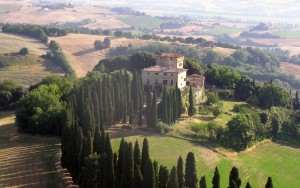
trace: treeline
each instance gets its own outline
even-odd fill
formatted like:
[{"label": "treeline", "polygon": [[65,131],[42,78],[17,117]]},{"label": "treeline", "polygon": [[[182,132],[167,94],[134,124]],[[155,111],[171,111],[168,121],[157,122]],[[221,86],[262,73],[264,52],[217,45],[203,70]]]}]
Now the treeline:
[{"label": "treeline", "polygon": [[167,124],[171,124],[175,123],[178,118],[180,118],[180,117],[182,113],[182,106],[181,92],[176,83],[176,87],[168,89],[165,87],[164,87],[161,101],[159,104],[158,109],[158,113],[161,120],[163,122]]},{"label": "treeline", "polygon": [[65,122],[65,118],[66,102],[73,90],[77,84],[77,79],[73,77],[69,76],[64,77],[56,75],[53,75],[43,79],[42,82],[29,88],[29,93],[25,95],[19,100],[16,112],[16,124],[20,131],[27,133],[35,134],[56,135],[60,136],[62,126]]},{"label": "treeline", "polygon": [[51,40],[49,44],[49,49],[50,47],[51,52],[47,52],[47,54],[43,57],[51,59],[54,63],[61,67],[62,69],[63,70],[69,75],[75,76],[76,75],[74,70],[70,65],[68,61],[59,44],[55,41]]},{"label": "treeline", "polygon": [[278,39],[282,37],[275,35],[274,35],[268,32],[260,34],[261,33],[258,33],[245,31],[241,33],[240,36],[240,37],[249,38],[255,38],[262,39],[260,38],[266,39],[264,38],[274,39]]},{"label": "treeline", "polygon": [[8,33],[13,33],[28,36],[35,38],[39,40],[44,43],[47,43],[48,41],[48,36],[63,36],[67,35],[67,30],[59,28],[50,28],[42,26],[37,25],[25,24],[8,24],[8,23],[2,25],[2,31]]},{"label": "treeline", "polygon": [[15,106],[14,106],[19,100],[27,91],[21,86],[14,81],[10,80],[2,80],[4,81],[0,81],[0,109],[15,108]]}]

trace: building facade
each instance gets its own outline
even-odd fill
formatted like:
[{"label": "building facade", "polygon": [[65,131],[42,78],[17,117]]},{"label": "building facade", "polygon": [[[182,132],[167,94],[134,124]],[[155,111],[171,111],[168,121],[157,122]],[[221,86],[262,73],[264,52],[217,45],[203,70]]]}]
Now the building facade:
[{"label": "building facade", "polygon": [[187,76],[187,80],[186,85],[191,86],[192,86],[194,92],[196,96],[197,103],[200,103],[202,101],[204,89],[205,77],[200,75],[194,74],[193,75]]},{"label": "building facade", "polygon": [[186,86],[186,77],[187,69],[183,69],[183,66],[184,56],[181,55],[176,53],[163,53],[156,57],[156,65],[151,67],[146,68],[142,70],[142,77],[143,83],[144,85],[157,86],[174,86],[177,84],[178,88],[182,88]]}]

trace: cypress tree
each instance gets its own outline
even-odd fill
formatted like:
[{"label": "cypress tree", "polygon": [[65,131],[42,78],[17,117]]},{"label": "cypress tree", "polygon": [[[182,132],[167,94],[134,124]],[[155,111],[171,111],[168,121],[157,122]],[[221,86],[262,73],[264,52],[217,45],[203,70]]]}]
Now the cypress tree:
[{"label": "cypress tree", "polygon": [[[145,139],[144,137],[142,151],[141,166],[141,171],[144,176],[144,171],[146,163],[148,160],[149,158],[150,160],[149,151],[149,145],[146,137]],[[151,163],[152,165],[152,162]]]},{"label": "cypress tree", "polygon": [[130,143],[126,143],[126,141],[124,145],[123,162],[122,174],[121,183],[121,187],[126,188],[131,188],[133,185],[134,167],[133,150],[131,141]]},{"label": "cypress tree", "polygon": [[177,188],[179,187],[177,175],[177,171],[175,166],[173,166],[170,173],[169,182],[168,180],[167,188]]},{"label": "cypress tree", "polygon": [[211,188],[220,188],[220,175],[217,167],[216,167],[214,172],[214,176],[212,181],[213,187]]},{"label": "cypress tree", "polygon": [[178,182],[179,188],[183,188],[184,184],[184,179],[183,164],[183,160],[181,156],[180,156],[177,163],[177,172]]},{"label": "cypress tree", "polygon": [[158,185],[159,175],[159,170],[158,163],[155,159],[153,162],[154,173],[155,179],[155,185]]},{"label": "cypress tree", "polygon": [[192,88],[190,85],[189,94],[189,105],[188,110],[188,114],[191,118],[195,113],[194,106],[194,101]]},{"label": "cypress tree", "polygon": [[129,112],[129,124],[132,125],[133,123],[133,111],[132,100],[131,100],[130,104],[129,107],[130,105]]},{"label": "cypress tree", "polygon": [[267,184],[266,182],[265,188],[273,188],[272,178],[270,177],[268,177]]},{"label": "cypress tree", "polygon": [[248,181],[245,188],[252,188],[249,182]]},{"label": "cypress tree", "polygon": [[241,184],[241,179],[239,177],[239,173],[238,168],[237,168],[234,166],[231,171],[230,173],[229,180],[229,188],[235,188],[235,187],[239,188]]},{"label": "cypress tree", "polygon": [[133,72],[132,82],[131,87],[131,96],[133,103],[133,111],[137,111],[139,107],[139,95],[138,91],[139,87],[138,89],[139,82],[137,77],[138,75],[138,71],[137,73],[136,68]]},{"label": "cypress tree", "polygon": [[157,123],[157,95],[155,90],[154,89],[153,95],[151,109],[151,116],[152,114],[151,121],[151,127],[154,128],[156,127]]},{"label": "cypress tree", "polygon": [[159,170],[158,187],[161,188],[167,188],[167,184],[169,179],[169,172],[166,166],[161,165]]},{"label": "cypress tree", "polygon": [[163,92],[161,104],[161,111],[160,109],[161,116],[161,120],[166,123],[167,123],[167,114],[168,116],[167,107],[167,99],[168,101],[167,96],[167,90],[165,86],[163,89]]},{"label": "cypress tree", "polygon": [[176,84],[177,92],[177,106],[178,104],[177,108],[178,112],[177,114],[178,114],[177,118],[180,118],[182,113],[182,105],[183,107],[182,101],[181,92],[177,85]]},{"label": "cypress tree", "polygon": [[198,181],[197,176],[196,163],[194,153],[190,152],[189,152],[186,159],[185,177],[185,186],[191,188],[196,188],[197,186]]},{"label": "cypress tree", "polygon": [[207,188],[206,181],[206,177],[204,176],[202,176],[199,183],[200,184],[200,188]]},{"label": "cypress tree", "polygon": [[139,145],[137,140],[136,140],[134,148],[134,165],[136,165],[140,166],[141,164],[141,155]]},{"label": "cypress tree", "polygon": [[156,187],[155,178],[154,170],[153,165],[151,159],[148,159],[145,164],[144,174],[143,179],[143,188],[154,188]]},{"label": "cypress tree", "polygon": [[133,188],[142,188],[143,178],[141,172],[140,167],[139,165],[135,165],[134,173],[133,184]]},{"label": "cypress tree", "polygon": [[93,149],[94,147],[94,152],[95,152],[99,155],[101,152],[101,135],[99,126],[97,126],[95,131],[94,138],[94,145]]},{"label": "cypress tree", "polygon": [[147,95],[147,127],[151,127],[151,122],[152,122],[151,120],[152,116],[151,112],[152,114],[152,95],[150,91],[151,90],[148,90]]},{"label": "cypress tree", "polygon": [[116,175],[117,178],[120,183],[121,181],[121,177],[123,165],[123,158],[124,148],[124,144],[125,142],[123,137],[120,143],[118,154],[117,168]]},{"label": "cypress tree", "polygon": [[104,172],[103,187],[109,187],[114,188],[115,186],[115,178],[114,167],[113,160],[114,162],[113,156],[113,152],[112,150],[110,141],[108,133],[107,132],[106,138],[106,142],[105,151],[106,151],[104,167],[105,171]]},{"label": "cypress tree", "polygon": [[139,103],[139,108],[138,119],[138,123],[139,127],[142,127],[143,123],[143,103]]}]

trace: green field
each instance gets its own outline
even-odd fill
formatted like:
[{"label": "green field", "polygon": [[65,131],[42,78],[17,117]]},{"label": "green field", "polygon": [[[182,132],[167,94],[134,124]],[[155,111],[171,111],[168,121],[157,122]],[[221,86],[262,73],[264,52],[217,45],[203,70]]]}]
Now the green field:
[{"label": "green field", "polygon": [[160,19],[148,16],[128,16],[130,17],[118,18],[118,19],[123,22],[131,26],[144,28],[149,29],[154,29],[159,27],[162,22]]},{"label": "green field", "polygon": [[229,34],[230,35],[236,33],[242,32],[244,30],[240,28],[236,28],[220,27],[215,27],[217,28],[213,28],[206,30],[206,33],[213,35]]},{"label": "green field", "polygon": [[300,31],[275,31],[271,33],[278,36],[280,36],[281,38],[292,39],[300,39]]},{"label": "green field", "polygon": [[5,4],[1,4],[0,7],[0,14],[13,12],[17,11],[21,8],[23,7],[20,5]]},{"label": "green field", "polygon": [[[164,136],[153,135],[147,137],[150,145],[150,155],[152,159],[158,160],[159,164],[164,164],[170,168],[176,164],[179,155],[181,155],[185,161],[186,156],[189,151],[194,152],[196,157],[197,163],[198,178],[203,175],[206,175],[208,186],[210,187],[215,166],[218,166],[221,176],[221,187],[227,187],[229,173],[233,165],[235,165],[239,168],[242,181],[242,188],[249,181],[253,187],[264,187],[268,176],[272,176],[274,186],[279,188],[290,187],[295,187],[300,184],[299,174],[300,170],[298,167],[300,164],[300,149],[296,149],[273,143],[267,143],[259,146],[251,151],[234,156],[226,157],[210,150],[202,145],[188,140]],[[144,135],[137,135],[135,136],[130,136],[125,138],[125,140],[133,142],[138,139],[141,148]],[[117,150],[120,142],[120,138],[112,139],[112,144],[115,151]]]}]

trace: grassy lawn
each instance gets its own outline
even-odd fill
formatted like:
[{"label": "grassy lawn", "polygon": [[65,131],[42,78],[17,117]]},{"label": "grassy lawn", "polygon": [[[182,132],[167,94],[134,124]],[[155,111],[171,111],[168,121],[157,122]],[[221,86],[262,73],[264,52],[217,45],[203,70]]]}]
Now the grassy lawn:
[{"label": "grassy lawn", "polygon": [[123,22],[131,26],[144,28],[151,29],[158,28],[162,22],[160,19],[148,16],[128,16],[130,17],[118,18],[118,19]]},{"label": "grassy lawn", "polygon": [[[221,187],[227,187],[229,173],[233,165],[236,165],[239,169],[242,180],[242,188],[249,181],[253,187],[264,187],[268,176],[272,176],[274,186],[279,187],[295,187],[300,184],[300,180],[298,176],[300,169],[296,167],[300,165],[300,149],[296,149],[273,143],[262,144],[251,151],[227,157],[219,154],[207,148],[202,145],[192,141],[173,137],[152,135],[147,137],[150,147],[150,155],[153,160],[157,160],[159,164],[163,164],[169,167],[169,169],[173,166],[177,164],[177,158],[181,155],[185,161],[187,153],[190,151],[194,153],[196,157],[198,177],[199,179],[202,175],[206,175],[208,187],[210,187],[215,166],[218,166],[221,177]],[[124,139],[134,143],[137,139],[141,148],[144,135],[137,135],[135,136],[129,136]],[[121,138],[112,139],[112,143],[114,151],[117,151]]]},{"label": "grassy lawn", "polygon": [[240,28],[236,28],[220,27],[215,27],[217,28],[213,28],[206,30],[207,33],[212,35],[216,35],[227,34],[232,35],[230,34],[238,33],[243,31],[244,30]]},{"label": "grassy lawn", "polygon": [[300,32],[298,31],[293,31],[295,32],[291,31],[286,31],[278,30],[280,31],[276,31],[272,32],[272,34],[280,36],[281,38],[292,39],[300,39]]}]

